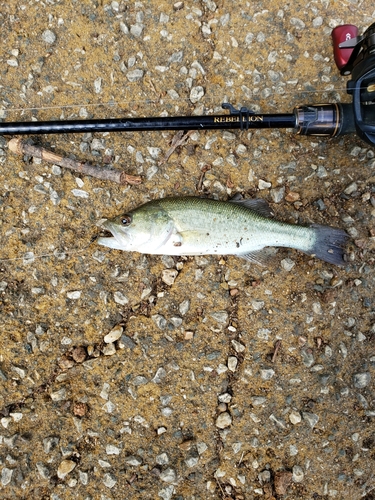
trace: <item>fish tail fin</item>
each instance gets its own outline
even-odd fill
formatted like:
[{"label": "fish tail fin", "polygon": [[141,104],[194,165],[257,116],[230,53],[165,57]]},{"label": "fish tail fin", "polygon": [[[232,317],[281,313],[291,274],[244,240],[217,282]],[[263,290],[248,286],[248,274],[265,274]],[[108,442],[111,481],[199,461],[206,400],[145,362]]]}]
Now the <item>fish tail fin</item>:
[{"label": "fish tail fin", "polygon": [[349,238],[349,236],[344,230],[327,226],[317,224],[313,224],[309,227],[315,231],[315,241],[310,253],[314,256],[326,262],[341,266],[345,264],[344,255],[344,248]]}]

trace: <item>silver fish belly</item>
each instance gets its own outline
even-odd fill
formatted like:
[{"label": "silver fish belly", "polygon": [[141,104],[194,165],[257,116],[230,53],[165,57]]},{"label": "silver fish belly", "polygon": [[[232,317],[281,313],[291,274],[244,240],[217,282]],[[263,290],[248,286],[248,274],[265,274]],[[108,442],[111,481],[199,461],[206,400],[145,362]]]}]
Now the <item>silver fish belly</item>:
[{"label": "silver fish belly", "polygon": [[181,197],[160,199],[149,202],[132,211],[105,222],[103,226],[113,234],[112,238],[99,237],[98,243],[104,246],[121,250],[163,255],[206,255],[210,254],[235,255],[254,261],[259,261],[259,252],[265,247],[284,247],[293,248],[331,263],[339,265],[343,264],[344,246],[348,238],[347,233],[340,229],[315,224],[308,226],[294,225],[275,220],[267,203],[263,199],[250,200],[220,201],[195,197]]}]

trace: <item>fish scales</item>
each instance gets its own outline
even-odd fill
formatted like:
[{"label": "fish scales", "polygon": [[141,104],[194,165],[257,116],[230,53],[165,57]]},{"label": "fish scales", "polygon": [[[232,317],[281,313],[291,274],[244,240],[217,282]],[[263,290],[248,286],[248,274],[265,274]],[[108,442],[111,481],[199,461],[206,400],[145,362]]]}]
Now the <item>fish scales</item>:
[{"label": "fish scales", "polygon": [[289,247],[308,250],[311,245],[310,241],[314,234],[306,228],[299,226],[289,225],[261,215],[255,210],[247,208],[244,204],[231,202],[219,202],[210,199],[192,198],[186,198],[161,200],[159,204],[169,215],[174,221],[177,229],[183,240],[181,246],[168,246],[168,250],[174,255],[234,254],[239,255],[257,251],[267,246]]},{"label": "fish scales", "polygon": [[343,255],[343,248],[348,238],[347,233],[340,229],[314,224],[307,226],[290,224],[271,218],[272,213],[267,203],[263,199],[220,201],[195,197],[182,197],[154,200],[104,223],[104,227],[113,234],[112,238],[100,237],[97,243],[111,248],[151,254],[168,255],[187,255],[230,254],[256,261],[261,260],[260,251],[265,247],[284,247],[293,248],[331,263],[340,265],[344,264]]}]

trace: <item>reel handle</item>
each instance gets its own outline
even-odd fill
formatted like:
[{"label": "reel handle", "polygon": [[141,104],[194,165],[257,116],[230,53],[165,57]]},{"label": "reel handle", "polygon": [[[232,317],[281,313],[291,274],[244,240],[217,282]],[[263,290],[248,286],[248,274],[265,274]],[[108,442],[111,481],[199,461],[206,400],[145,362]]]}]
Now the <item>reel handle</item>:
[{"label": "reel handle", "polygon": [[[348,24],[340,25],[333,29],[332,33],[332,37],[335,63],[342,74],[350,74],[350,71],[346,72],[344,69],[348,62],[351,56],[353,51],[356,44],[356,40],[358,36],[358,28],[354,25]],[[343,43],[346,42],[345,46],[352,45],[347,48],[341,48],[339,45]],[[353,39],[353,44],[351,45],[349,41]]]}]

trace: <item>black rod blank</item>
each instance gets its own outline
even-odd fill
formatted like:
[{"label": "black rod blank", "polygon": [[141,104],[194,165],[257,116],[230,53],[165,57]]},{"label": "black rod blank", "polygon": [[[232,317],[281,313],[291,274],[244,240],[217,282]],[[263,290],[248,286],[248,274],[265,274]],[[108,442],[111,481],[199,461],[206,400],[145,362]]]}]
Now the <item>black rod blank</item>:
[{"label": "black rod blank", "polygon": [[172,130],[199,130],[273,128],[296,128],[296,114],[257,114],[243,113],[242,114],[195,116],[165,117],[127,118],[56,121],[34,122],[0,122],[0,134],[5,135],[49,134],[100,132],[126,132]]}]

